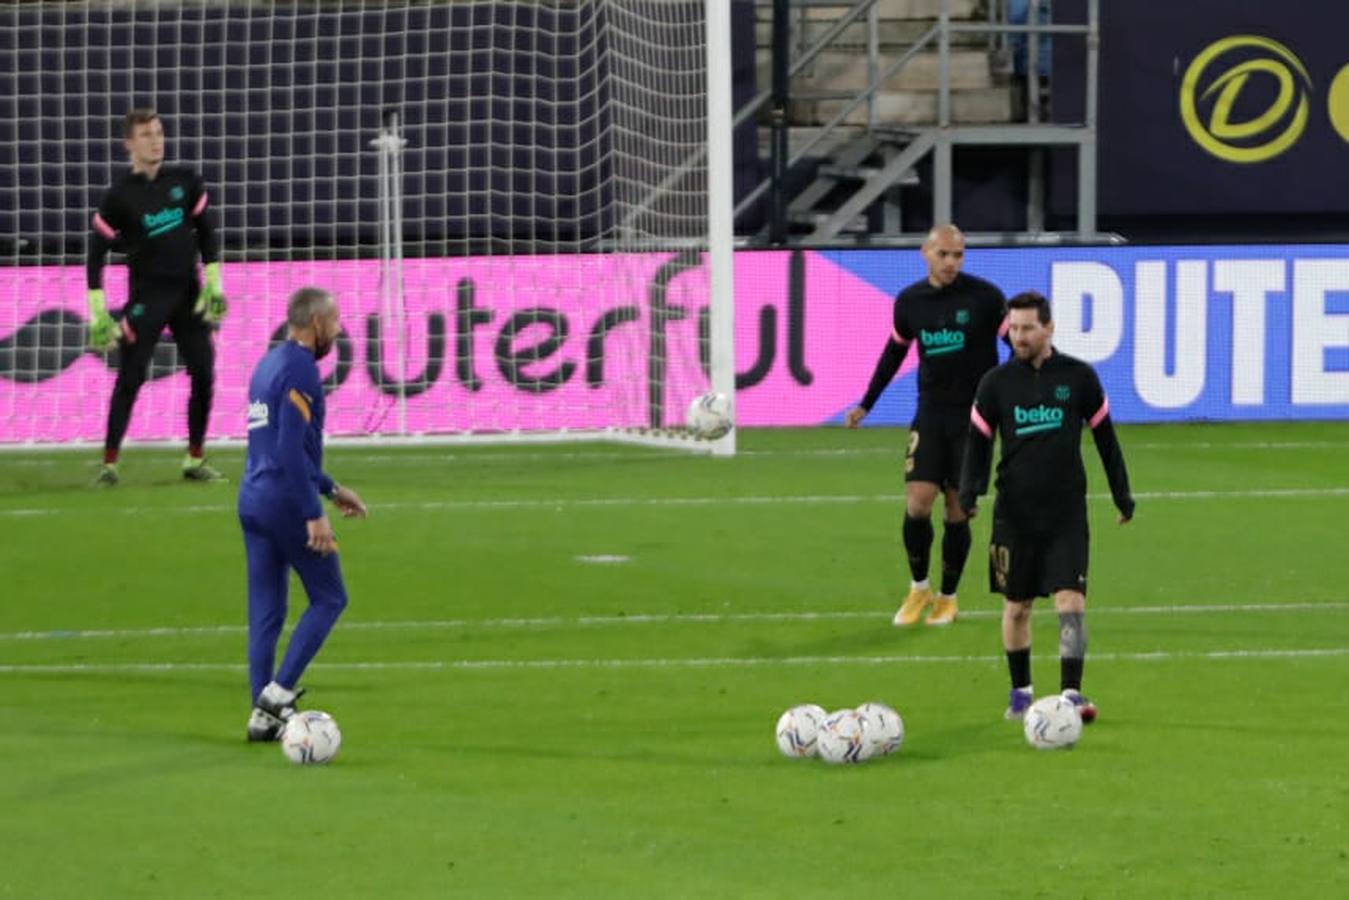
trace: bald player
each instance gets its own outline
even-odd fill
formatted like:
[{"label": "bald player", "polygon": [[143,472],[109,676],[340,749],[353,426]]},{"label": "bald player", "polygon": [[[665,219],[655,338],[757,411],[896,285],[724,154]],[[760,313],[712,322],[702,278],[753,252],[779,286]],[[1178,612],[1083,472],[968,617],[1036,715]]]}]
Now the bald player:
[{"label": "bald player", "polygon": [[[910,627],[926,617],[927,625],[948,625],[958,614],[957,589],[971,545],[970,527],[957,497],[971,405],[982,376],[998,364],[998,339],[1006,334],[1005,297],[992,283],[962,272],[966,239],[957,226],[946,224],[933,227],[921,248],[928,276],[904,288],[894,301],[892,330],[861,403],[846,414],[846,427],[857,428],[898,371],[911,345],[916,345],[919,358],[917,410],[910,426],[905,462],[906,504],[902,533],[912,579],[909,592],[893,619],[895,626]],[[931,515],[939,494],[945,499],[940,590],[934,594],[928,579],[934,532]]]}]

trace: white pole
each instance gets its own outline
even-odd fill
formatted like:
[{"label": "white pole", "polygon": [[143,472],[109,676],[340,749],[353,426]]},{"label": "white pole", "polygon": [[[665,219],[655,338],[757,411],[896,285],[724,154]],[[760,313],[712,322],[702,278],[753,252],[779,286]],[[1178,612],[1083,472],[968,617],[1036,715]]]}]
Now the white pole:
[{"label": "white pole", "polygon": [[[385,148],[386,133],[382,126],[379,135],[370,144],[377,150],[377,161],[379,236],[379,252],[380,278],[379,283],[380,321],[383,325],[381,336],[381,356],[382,364],[377,371],[381,373],[386,371],[389,344],[387,331],[391,316],[389,301],[389,282],[390,226],[388,195],[388,175],[389,155]],[[367,415],[367,431],[372,427],[370,419]]]},{"label": "white pole", "polygon": [[[369,143],[378,151],[378,200],[380,224],[380,307],[385,329],[381,336],[382,359],[385,365],[389,362],[390,347],[395,358],[396,377],[400,385],[406,385],[407,350],[406,346],[402,267],[402,232],[401,154],[406,141],[401,137],[397,113],[390,113],[376,138]],[[398,434],[407,436],[407,398],[403,391],[398,398]]]},{"label": "white pole", "polygon": [[408,435],[406,386],[407,382],[408,332],[405,314],[403,271],[402,266],[403,256],[402,177],[401,155],[406,141],[402,138],[398,113],[393,113],[390,117],[389,175],[390,181],[388,194],[390,199],[390,298],[396,319],[397,349],[398,355],[397,376],[402,387],[398,398],[399,418],[399,435]]},{"label": "white pole", "polygon": [[[735,408],[734,295],[734,236],[733,131],[730,4],[724,0],[705,0],[707,64],[707,148],[708,240],[707,263],[710,271],[711,353],[712,388],[732,400],[733,413]],[[734,455],[737,433],[733,428],[726,436],[718,440],[712,450],[715,455]]]}]

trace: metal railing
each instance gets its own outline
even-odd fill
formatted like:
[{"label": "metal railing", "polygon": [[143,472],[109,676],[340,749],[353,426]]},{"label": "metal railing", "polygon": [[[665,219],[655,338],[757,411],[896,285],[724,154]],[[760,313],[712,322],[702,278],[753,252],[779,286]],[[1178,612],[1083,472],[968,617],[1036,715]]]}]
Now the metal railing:
[{"label": "metal railing", "polygon": [[[1086,24],[1053,24],[1046,21],[1052,0],[1030,0],[1026,23],[1011,23],[1009,0],[989,0],[986,22],[952,20],[950,0],[940,1],[938,20],[888,65],[880,66],[876,0],[857,0],[818,38],[797,55],[785,69],[792,78],[802,72],[852,24],[868,15],[868,82],[801,146],[787,154],[785,106],[781,83],[760,93],[735,116],[737,125],[758,114],[771,102],[775,104],[772,173],[738,202],[735,215],[740,216],[771,189],[780,192],[773,199],[774,216],[781,216],[787,205],[781,194],[784,171],[808,157],[815,148],[834,136],[857,108],[867,104],[867,130],[876,130],[875,99],[881,88],[920,53],[935,46],[938,56],[937,121],[932,125],[904,129],[913,132],[908,147],[867,180],[867,184],[807,237],[791,243],[814,244],[835,242],[841,230],[930,151],[933,159],[933,222],[952,221],[953,149],[957,146],[1025,146],[1034,148],[1029,165],[1028,233],[1041,232],[1044,224],[1043,191],[1044,148],[1058,146],[1076,148],[1078,159],[1076,238],[1090,240],[1104,238],[1097,230],[1096,178],[1097,82],[1099,68],[1100,0],[1088,0]],[[956,125],[952,123],[951,50],[953,36],[985,34],[988,50],[1010,68],[1010,37],[1019,34],[1026,35],[1027,121],[1008,125]],[[1039,73],[1041,37],[1049,35],[1081,36],[1086,41],[1085,112],[1081,124],[1044,123]],[[775,0],[775,15],[784,7],[845,6],[844,0]],[[781,240],[782,222],[770,223],[770,234]],[[774,54],[788,53],[790,44],[776,42]]]}]

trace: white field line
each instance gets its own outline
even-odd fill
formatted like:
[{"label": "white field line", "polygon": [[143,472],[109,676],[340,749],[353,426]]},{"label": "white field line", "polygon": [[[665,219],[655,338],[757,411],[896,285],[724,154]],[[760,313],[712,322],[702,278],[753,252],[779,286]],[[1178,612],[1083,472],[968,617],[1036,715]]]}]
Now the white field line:
[{"label": "white field line", "polygon": [[[866,620],[888,623],[892,614],[888,611],[807,611],[792,612],[589,615],[570,617],[549,617],[384,621],[344,621],[337,626],[344,631],[373,631],[451,629],[539,629],[577,627],[584,628],[633,625],[727,624],[742,623]],[[1201,604],[1129,607],[1089,607],[1090,615],[1182,615],[1234,613],[1335,612],[1349,610],[1349,601],[1322,602]],[[243,634],[248,630],[245,625],[218,625],[212,626],[158,627],[133,629],[52,630],[0,633],[0,641],[41,641],[50,640],[188,637]],[[1001,610],[970,610],[960,612],[961,619],[989,619],[1001,617]]]},{"label": "white field line", "polygon": [[[919,664],[995,664],[1005,661],[1001,655],[895,655],[766,657],[540,659],[528,660],[487,659],[469,660],[380,661],[316,663],[310,668],[326,670],[469,670],[662,669],[761,668],[765,667]],[[1241,648],[1206,651],[1160,651],[1092,653],[1091,663],[1112,662],[1220,661],[1237,660],[1332,658],[1349,656],[1349,646],[1305,649]],[[138,672],[243,671],[246,665],[233,663],[165,662],[133,662],[125,663],[102,663],[0,665],[0,674],[96,674]],[[1056,657],[1040,656],[1043,661]]]},{"label": "white field line", "polygon": [[[339,447],[337,456],[344,461],[379,463],[407,461],[426,462],[498,462],[571,460],[580,461],[669,457],[689,458],[686,451],[653,449],[642,451],[636,448],[631,452],[597,450],[564,451],[556,453],[536,452],[416,452],[405,454],[374,454],[342,453]],[[1153,442],[1124,442],[1125,450],[1282,450],[1339,449],[1345,446],[1344,441],[1314,441],[1189,442],[1183,443]],[[779,457],[848,457],[887,456],[904,457],[904,441],[898,439],[893,447],[782,448],[778,449],[738,449],[735,455],[750,458]]]},{"label": "white field line", "polygon": [[[550,452],[528,451],[478,451],[448,450],[441,452],[426,450],[403,453],[362,453],[338,444],[332,447],[334,457],[345,462],[370,463],[496,463],[554,461],[597,461],[653,459],[665,457],[688,458],[688,452],[658,448],[622,450],[581,450]],[[1280,450],[1339,449],[1345,446],[1344,442],[1332,441],[1162,442],[1125,442],[1126,450],[1159,450],[1164,451],[1189,450]],[[828,457],[903,456],[903,441],[897,441],[894,447],[859,447],[738,450],[736,455],[750,458],[773,457]],[[64,452],[59,456],[4,460],[4,464],[29,467],[70,466],[69,456]],[[102,464],[97,458],[92,458],[76,463],[90,469]],[[11,447],[16,452],[34,452],[27,448]]]},{"label": "white field line", "polygon": [[[555,498],[550,499],[409,501],[375,502],[370,504],[372,512],[416,510],[420,511],[457,510],[553,510],[594,508],[819,505],[849,505],[869,503],[897,503],[904,499],[902,494],[880,493],[876,494],[747,496],[643,497]],[[1275,488],[1232,490],[1165,491],[1144,491],[1133,494],[1137,501],[1210,500],[1264,498],[1307,498],[1318,499],[1349,496],[1349,486],[1326,486],[1311,488]],[[37,517],[78,513],[139,515],[150,512],[157,514],[201,514],[233,511],[234,503],[149,508],[135,506],[91,509],[85,506],[0,509],[0,517],[14,518]],[[1110,494],[1092,493],[1087,498],[1098,501],[1110,499]]]},{"label": "white field line", "polygon": [[[482,462],[595,461],[665,457],[688,458],[688,452],[675,450],[653,450],[631,452],[592,450],[571,451],[554,453],[528,452],[484,452],[474,453],[452,452],[443,453],[419,452],[404,454],[373,454],[341,453],[340,447],[335,457],[345,461],[366,463],[415,462]],[[1125,442],[1126,450],[1282,450],[1339,449],[1345,447],[1345,442],[1319,441],[1256,442],[1195,442],[1182,444],[1162,442]],[[904,455],[904,441],[897,441],[894,447],[817,448],[738,450],[735,455],[750,458],[793,457],[848,457],[893,456],[899,460]]]}]

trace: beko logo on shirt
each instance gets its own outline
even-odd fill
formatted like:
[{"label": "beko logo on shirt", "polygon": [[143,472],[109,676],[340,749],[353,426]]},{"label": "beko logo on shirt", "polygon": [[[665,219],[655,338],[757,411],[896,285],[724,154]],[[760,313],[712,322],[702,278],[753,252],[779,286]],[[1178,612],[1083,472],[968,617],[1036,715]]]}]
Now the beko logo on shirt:
[{"label": "beko logo on shirt", "polygon": [[933,332],[920,329],[919,334],[922,346],[929,356],[953,352],[963,349],[965,342],[965,334],[961,331],[950,329],[943,329]]},{"label": "beko logo on shirt", "polygon": [[1062,426],[1065,418],[1064,410],[1060,408],[1041,406],[1026,408],[1015,406],[1013,410],[1016,435],[1021,435],[1056,429]]},{"label": "beko logo on shirt", "polygon": [[166,208],[156,213],[147,213],[143,215],[143,223],[147,236],[153,237],[167,232],[182,224],[184,217],[184,211],[180,208]]},{"label": "beko logo on shirt", "polygon": [[248,420],[247,427],[249,431],[259,428],[266,427],[269,423],[269,408],[266,402],[262,401],[253,401],[248,404],[247,416]]}]

